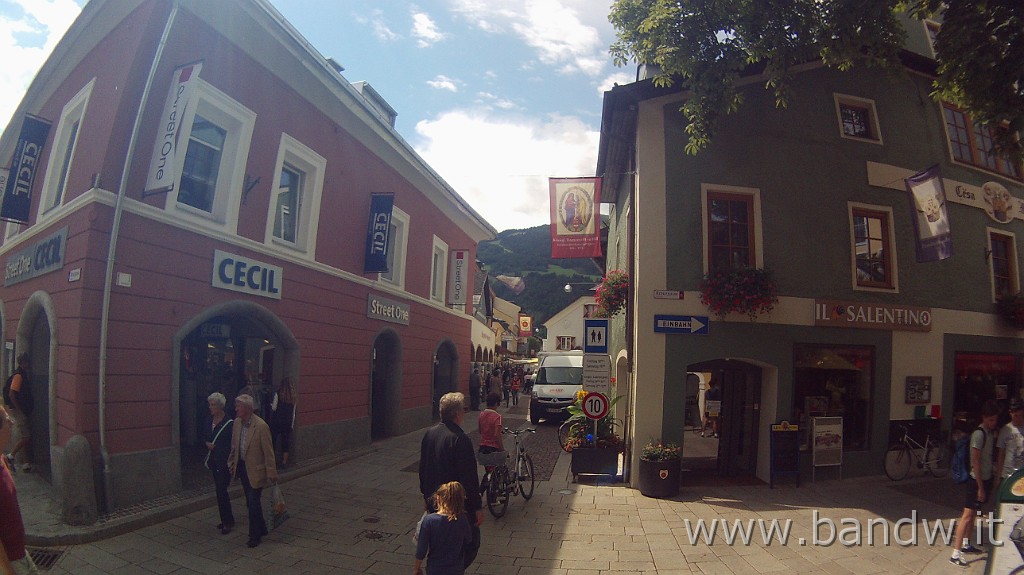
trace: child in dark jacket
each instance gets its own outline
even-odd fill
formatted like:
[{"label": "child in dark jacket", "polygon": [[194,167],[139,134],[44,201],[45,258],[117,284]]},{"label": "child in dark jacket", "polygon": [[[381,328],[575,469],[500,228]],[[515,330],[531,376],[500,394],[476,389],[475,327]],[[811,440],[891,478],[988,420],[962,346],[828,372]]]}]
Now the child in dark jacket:
[{"label": "child in dark jacket", "polygon": [[465,571],[463,550],[472,537],[469,519],[464,512],[465,492],[460,483],[455,481],[442,484],[434,496],[437,512],[424,516],[420,528],[414,565],[414,575],[423,575],[422,564],[424,558],[428,558],[426,569],[427,575],[462,575]]}]

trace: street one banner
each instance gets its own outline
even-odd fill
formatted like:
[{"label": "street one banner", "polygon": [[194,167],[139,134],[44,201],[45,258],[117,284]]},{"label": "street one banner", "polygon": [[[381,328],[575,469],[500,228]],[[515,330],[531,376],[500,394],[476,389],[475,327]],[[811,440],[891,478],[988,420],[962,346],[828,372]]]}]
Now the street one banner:
[{"label": "street one banner", "polygon": [[949,221],[946,205],[946,197],[939,167],[935,165],[906,179],[916,238],[916,249],[917,263],[943,260],[952,256],[952,244]]},{"label": "street one banner", "polygon": [[168,97],[159,120],[157,134],[145,187],[145,192],[163,192],[173,190],[177,177],[179,166],[179,152],[182,146],[187,150],[187,135],[184,143],[181,142],[181,122],[185,118],[196,91],[198,83],[198,77],[202,67],[202,60],[180,66],[174,71]]},{"label": "street one banner", "polygon": [[0,219],[24,223],[28,223],[31,201],[31,193],[35,177],[39,169],[39,161],[52,123],[39,117],[26,114],[15,150],[4,189],[2,207],[0,207]]},{"label": "street one banner", "polygon": [[601,178],[549,178],[551,229],[551,258],[588,258],[601,256],[600,237],[600,200]]},{"label": "street one banner", "polygon": [[388,273],[388,254],[390,247],[390,225],[393,208],[394,194],[372,194],[367,233],[364,264],[364,273]]},{"label": "street one banner", "polygon": [[448,303],[451,305],[462,305],[466,304],[467,298],[467,294],[471,289],[469,274],[469,250],[452,250],[450,255],[448,287]]},{"label": "street one banner", "polygon": [[533,335],[532,330],[532,316],[526,315],[520,315],[518,323],[519,323],[519,337],[528,337]]}]

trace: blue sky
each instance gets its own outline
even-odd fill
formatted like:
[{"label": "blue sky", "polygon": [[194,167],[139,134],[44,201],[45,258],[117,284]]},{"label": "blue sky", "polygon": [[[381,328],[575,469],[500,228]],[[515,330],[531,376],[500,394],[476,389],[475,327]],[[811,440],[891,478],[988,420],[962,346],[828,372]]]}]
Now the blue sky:
[{"label": "blue sky", "polygon": [[[634,68],[614,68],[607,50],[615,35],[607,19],[610,0],[269,0],[322,55],[332,57],[346,68],[342,74],[350,81],[368,81],[398,113],[397,130],[440,175],[499,231],[548,223],[547,178],[594,175],[603,90],[634,80]],[[0,85],[12,87],[0,95],[0,122],[7,122],[39,67],[85,2],[73,0],[0,0],[0,54],[9,55],[0,69]]]}]

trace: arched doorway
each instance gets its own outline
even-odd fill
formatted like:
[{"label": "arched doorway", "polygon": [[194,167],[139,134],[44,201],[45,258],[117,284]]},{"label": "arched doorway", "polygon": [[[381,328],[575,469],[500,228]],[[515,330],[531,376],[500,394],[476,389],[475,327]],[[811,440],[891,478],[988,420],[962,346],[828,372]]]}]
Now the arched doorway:
[{"label": "arched doorway", "polygon": [[450,340],[445,340],[438,347],[434,354],[433,362],[434,364],[432,390],[432,416],[434,420],[439,420],[439,400],[446,393],[458,390],[458,383],[456,378],[458,358],[455,347]]},{"label": "arched doorway", "polygon": [[[692,447],[684,452],[684,467],[696,471],[709,472],[723,477],[752,476],[757,472],[758,437],[760,417],[762,370],[758,366],[739,360],[720,359],[688,365],[687,372],[700,373],[710,391],[705,392],[705,404],[712,394],[711,389],[717,387],[720,400],[720,411],[716,438],[710,425],[704,438],[696,434],[687,438]],[[696,394],[687,401],[697,401]],[[699,407],[692,408],[688,406],[687,410],[696,409],[699,413]]]},{"label": "arched doorway", "polygon": [[400,402],[401,376],[401,345],[397,334],[391,330],[385,330],[376,337],[372,350],[370,416],[371,440],[381,439],[393,435]]},{"label": "arched doorway", "polygon": [[[233,416],[234,399],[245,387],[258,403],[257,414],[268,420],[274,389],[284,377],[289,376],[297,394],[301,395],[301,382],[298,377],[298,344],[291,332],[273,313],[259,305],[248,302],[234,301],[211,307],[183,326],[175,337],[175,350],[178,360],[175,365],[176,399],[173,423],[177,428],[183,487],[187,489],[205,485],[210,479],[210,474],[203,466],[207,453],[205,445],[209,419],[207,399],[214,391],[225,395],[227,412]],[[290,452],[294,458],[301,455],[294,446]]]},{"label": "arched doorway", "polygon": [[48,481],[52,482],[51,445],[54,414],[51,409],[52,401],[52,376],[56,367],[51,365],[51,358],[55,356],[57,342],[54,336],[56,315],[51,298],[44,292],[34,292],[26,303],[18,327],[15,346],[15,356],[27,351],[30,359],[29,381],[34,403],[34,408],[30,417],[31,444],[27,459],[38,473]]}]

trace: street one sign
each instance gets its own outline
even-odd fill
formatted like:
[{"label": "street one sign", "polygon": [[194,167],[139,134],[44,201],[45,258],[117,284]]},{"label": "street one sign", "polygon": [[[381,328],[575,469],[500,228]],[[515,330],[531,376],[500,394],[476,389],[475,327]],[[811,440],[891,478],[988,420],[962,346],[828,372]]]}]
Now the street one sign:
[{"label": "street one sign", "polygon": [[582,403],[582,408],[584,415],[590,419],[597,420],[607,416],[609,409],[609,401],[605,395],[595,392],[590,392],[584,396]]},{"label": "street one sign", "polygon": [[585,391],[602,393],[607,395],[611,393],[610,373],[611,371],[611,360],[607,354],[584,354],[582,383]]},{"label": "street one sign", "polygon": [[604,318],[602,319],[585,319],[584,342],[583,349],[584,353],[593,353],[608,354],[608,319]]},{"label": "street one sign", "polygon": [[709,320],[707,316],[688,316],[666,315],[654,315],[654,332],[674,334],[685,334],[708,335]]}]

